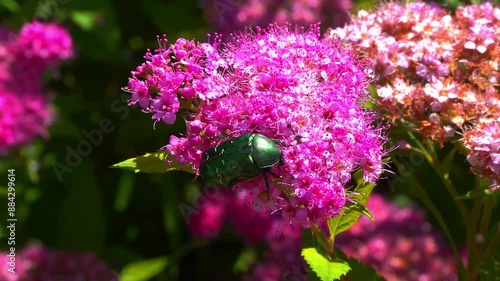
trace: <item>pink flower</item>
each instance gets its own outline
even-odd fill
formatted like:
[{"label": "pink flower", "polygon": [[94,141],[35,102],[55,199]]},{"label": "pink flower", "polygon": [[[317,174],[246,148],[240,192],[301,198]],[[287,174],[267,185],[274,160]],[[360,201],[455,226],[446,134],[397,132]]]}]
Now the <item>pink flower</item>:
[{"label": "pink flower", "polygon": [[27,92],[22,93],[14,92],[4,89],[0,87],[0,155],[7,155],[12,149],[26,144],[30,142],[35,138],[39,136],[48,137],[47,128],[52,121],[53,115],[49,102],[43,94],[38,92],[31,93]]},{"label": "pink flower", "polygon": [[199,238],[208,239],[216,238],[219,232],[222,227],[225,220],[226,210],[226,199],[221,191],[219,192],[210,199],[212,200],[200,200],[197,210],[190,215],[189,220],[189,229],[192,236]]},{"label": "pink flower", "polygon": [[208,21],[214,25],[216,31],[227,35],[232,32],[237,32],[249,26],[265,26],[271,22],[275,22],[279,24],[291,23],[306,26],[320,22],[326,26],[335,27],[341,26],[350,21],[349,12],[352,7],[352,0],[299,0],[289,1],[267,0],[246,0],[242,1],[230,0],[204,0],[202,4]]},{"label": "pink flower", "polygon": [[[386,139],[382,134],[383,128],[371,125],[375,117],[373,112],[365,110],[360,106],[368,97],[366,90],[371,72],[366,70],[364,61],[360,61],[355,54],[335,41],[327,42],[319,38],[319,28],[314,25],[310,31],[295,30],[288,26],[271,25],[266,29],[258,29],[256,33],[241,34],[217,53],[220,40],[211,45],[180,39],[170,47],[162,46],[153,55],[149,52],[146,56],[147,62],[134,71],[127,91],[132,93],[131,105],[137,103],[136,97],[146,98],[148,94],[151,101],[145,110],[154,113],[153,118],[158,119],[158,113],[169,114],[165,123],[173,122],[173,115],[182,109],[189,111],[185,116],[188,128],[184,138],[172,136],[166,148],[180,163],[188,163],[198,170],[203,152],[224,140],[237,137],[247,133],[256,133],[281,141],[285,163],[274,167],[273,172],[280,179],[271,182],[271,197],[268,201],[265,182],[262,176],[236,184],[235,189],[251,191],[246,199],[252,202],[257,211],[266,210],[270,213],[280,212],[286,224],[290,223],[307,227],[339,214],[346,201],[345,186],[351,179],[351,173],[358,169],[363,169],[365,181],[375,182],[382,172],[382,157],[386,154],[382,147]],[[165,106],[160,113],[156,104],[158,100],[179,101],[179,106]],[[186,99],[180,90],[187,87],[193,88],[195,94]],[[158,83],[167,77],[182,77],[181,83],[169,78],[170,83]]]},{"label": "pink flower", "polygon": [[500,119],[496,119],[485,117],[478,120],[474,129],[465,132],[463,138],[464,145],[468,152],[467,160],[472,167],[474,171],[481,175],[485,176],[492,180],[491,184],[498,184],[500,181]]},{"label": "pink flower", "polygon": [[25,25],[18,36],[3,27],[0,32],[0,155],[6,155],[16,148],[28,144],[39,136],[48,137],[47,130],[53,119],[53,115],[50,104],[50,99],[44,92],[41,78],[44,70],[49,66],[53,66],[63,59],[67,59],[72,56],[72,46],[71,39],[66,31],[54,23],[50,24],[45,24],[34,22]]},{"label": "pink flower", "polygon": [[43,23],[36,21],[24,25],[19,34],[17,39],[16,46],[24,56],[35,64],[40,64],[44,68],[56,66],[60,61],[69,59],[73,57],[73,46],[71,37],[67,30],[55,23]]},{"label": "pink flower", "polygon": [[[0,280],[11,281],[52,281],[56,280],[75,281],[118,281],[118,279],[108,268],[103,262],[99,260],[92,254],[50,250],[40,245],[33,244],[25,247],[16,257],[16,275],[3,270],[0,273]],[[7,254],[8,253],[1,253],[2,261]]]},{"label": "pink flower", "polygon": [[498,146],[495,142],[497,128],[500,117],[500,100],[497,87],[500,81],[500,9],[489,3],[458,8],[454,15],[450,15],[443,9],[435,5],[421,2],[414,2],[404,5],[397,3],[388,3],[372,13],[360,12],[350,25],[344,28],[328,31],[331,38],[341,38],[344,42],[355,44],[360,51],[366,53],[366,57],[372,58],[374,72],[378,77],[376,82],[378,98],[377,103],[383,115],[396,124],[401,124],[422,134],[424,139],[437,140],[442,147],[445,142],[457,140],[458,136],[462,136],[463,151],[477,175],[489,177],[493,186],[500,180],[500,162],[497,156]]},{"label": "pink flower", "polygon": [[401,122],[414,130],[420,132],[426,138],[439,141],[441,145],[459,135],[451,132],[464,130],[463,124],[474,122],[479,118],[500,112],[498,95],[491,95],[500,80],[500,27],[500,10],[489,3],[458,8],[455,15],[449,15],[447,11],[434,4],[419,2],[411,2],[404,5],[395,2],[383,5],[372,13],[361,11],[351,24],[346,27],[328,31],[332,39],[339,38],[346,43],[354,44],[368,58],[372,59],[374,72],[377,76],[376,86],[379,97],[377,101],[379,108],[386,117],[395,123]]}]

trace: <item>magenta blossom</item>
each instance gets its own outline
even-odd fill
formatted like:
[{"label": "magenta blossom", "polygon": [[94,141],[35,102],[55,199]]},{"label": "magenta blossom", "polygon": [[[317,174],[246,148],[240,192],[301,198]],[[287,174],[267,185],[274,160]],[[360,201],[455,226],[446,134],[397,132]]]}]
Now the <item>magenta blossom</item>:
[{"label": "magenta blossom", "polygon": [[15,266],[15,274],[7,271],[10,268],[3,262],[8,253],[1,253],[2,259],[2,264],[0,268],[5,270],[0,271],[0,280],[11,281],[54,281],[58,280],[71,281],[118,281],[118,279],[103,262],[99,260],[91,253],[83,253],[60,251],[51,250],[39,245],[32,244],[26,247],[16,255]]},{"label": "magenta blossom", "polygon": [[271,22],[276,22],[279,24],[292,23],[306,26],[320,22],[326,26],[331,27],[339,27],[350,21],[349,11],[352,7],[352,0],[256,0],[203,0],[201,4],[203,8],[208,21],[214,25],[216,31],[225,34],[241,30],[248,26],[266,25]]},{"label": "magenta blossom", "polygon": [[65,30],[54,23],[45,24],[36,22],[25,24],[18,36],[4,27],[0,27],[0,155],[6,155],[16,148],[27,144],[39,136],[48,137],[47,128],[53,120],[53,115],[50,104],[50,99],[44,92],[42,78],[43,71],[48,67],[53,67],[62,60],[72,57],[72,45],[71,38]]},{"label": "magenta blossom", "polygon": [[38,92],[30,93],[18,93],[5,90],[0,87],[0,155],[6,155],[12,149],[19,146],[24,145],[32,141],[35,136],[40,136],[47,137],[47,127],[52,122],[53,114],[48,100],[43,94]]},{"label": "magenta blossom", "polygon": [[[374,113],[360,107],[368,98],[366,88],[371,78],[371,73],[352,51],[342,46],[339,42],[320,40],[319,28],[315,25],[308,31],[282,26],[271,25],[266,29],[257,29],[255,33],[247,33],[237,36],[221,50],[219,36],[213,44],[197,43],[181,39],[167,48],[163,45],[153,53],[146,54],[147,61],[133,72],[127,90],[132,94],[130,104],[137,103],[147,111],[152,112],[155,120],[173,123],[172,115],[181,110],[185,112],[187,131],[183,137],[172,136],[166,148],[180,163],[190,163],[196,171],[200,165],[202,152],[224,140],[234,138],[246,133],[258,133],[282,142],[285,164],[273,167],[273,173],[278,177],[271,182],[271,195],[268,200],[264,179],[260,177],[242,182],[234,187],[238,190],[250,190],[247,200],[252,201],[255,209],[281,213],[285,222],[308,227],[339,214],[347,199],[345,188],[355,170],[363,169],[365,181],[374,183],[383,171],[382,157],[386,154],[382,147],[386,140],[381,128],[373,125]],[[160,111],[156,105],[159,100],[171,102]]]},{"label": "magenta blossom", "polygon": [[17,39],[16,46],[21,54],[27,59],[31,60],[33,65],[38,65],[43,69],[50,67],[56,66],[60,61],[69,59],[73,57],[73,47],[71,37],[66,29],[55,23],[43,23],[36,21],[24,25],[19,34]]}]

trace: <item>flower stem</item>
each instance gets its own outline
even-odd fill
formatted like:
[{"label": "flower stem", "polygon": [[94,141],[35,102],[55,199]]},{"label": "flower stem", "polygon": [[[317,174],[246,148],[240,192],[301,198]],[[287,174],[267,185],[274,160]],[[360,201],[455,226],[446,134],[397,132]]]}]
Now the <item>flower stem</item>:
[{"label": "flower stem", "polygon": [[329,257],[334,258],[335,258],[334,241],[334,237],[332,237],[328,238],[322,230],[316,225],[312,226],[312,231],[315,236],[318,240],[318,241],[323,248],[325,250]]}]

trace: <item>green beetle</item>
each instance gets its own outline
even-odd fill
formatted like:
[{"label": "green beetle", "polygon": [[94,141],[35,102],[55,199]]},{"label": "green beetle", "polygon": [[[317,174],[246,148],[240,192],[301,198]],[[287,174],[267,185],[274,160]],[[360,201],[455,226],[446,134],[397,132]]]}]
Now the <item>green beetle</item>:
[{"label": "green beetle", "polygon": [[246,134],[223,142],[216,146],[205,151],[202,156],[202,161],[199,169],[201,178],[206,185],[212,187],[229,187],[241,181],[253,178],[264,172],[264,178],[266,182],[266,186],[269,198],[269,183],[266,174],[270,172],[270,168],[280,163],[284,163],[283,153],[277,144],[281,144],[281,142],[271,139],[259,134]]}]

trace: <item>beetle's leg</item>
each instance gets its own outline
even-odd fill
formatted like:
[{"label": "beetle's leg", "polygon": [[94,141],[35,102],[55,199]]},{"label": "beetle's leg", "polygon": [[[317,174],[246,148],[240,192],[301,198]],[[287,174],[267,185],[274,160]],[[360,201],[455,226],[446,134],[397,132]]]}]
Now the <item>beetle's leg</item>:
[{"label": "beetle's leg", "polygon": [[268,173],[272,175],[273,177],[278,178],[280,177],[274,173],[270,168],[267,168],[263,171],[266,173]]},{"label": "beetle's leg", "polygon": [[269,182],[267,177],[267,173],[271,172],[268,170],[264,170],[263,172],[266,185],[268,200],[270,199],[270,187]]}]

